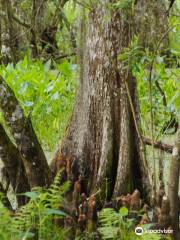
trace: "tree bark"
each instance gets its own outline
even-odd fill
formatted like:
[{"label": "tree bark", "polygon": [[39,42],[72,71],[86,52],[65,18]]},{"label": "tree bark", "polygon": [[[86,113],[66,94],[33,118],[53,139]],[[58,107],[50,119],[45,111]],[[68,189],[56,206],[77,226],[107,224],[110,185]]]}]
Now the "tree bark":
[{"label": "tree bark", "polygon": [[11,55],[13,63],[16,64],[18,60],[18,55],[17,51],[19,46],[18,38],[16,26],[13,23],[13,16],[12,18],[13,12],[12,4],[11,0],[2,0],[2,4],[5,10],[5,12],[7,15],[7,25],[9,37],[9,46],[11,50]]},{"label": "tree bark", "polygon": [[89,15],[87,33],[85,38],[86,40],[82,46],[80,78],[80,85],[72,118],[65,138],[54,159],[56,170],[64,165],[66,169],[65,176],[74,182],[79,178],[81,178],[82,190],[88,194],[101,188],[101,198],[106,199],[110,199],[129,192],[137,187],[145,197],[151,192],[150,180],[147,163],[142,160],[142,154],[140,150],[140,140],[137,135],[125,84],[125,80],[128,86],[135,111],[138,113],[138,104],[136,90],[136,82],[129,72],[128,75],[122,63],[118,61],[118,57],[122,52],[125,47],[128,47],[134,33],[134,28],[133,19],[130,15],[127,22],[123,13],[124,12],[108,9],[107,4],[111,1],[100,1],[95,4]]},{"label": "tree bark", "polygon": [[26,201],[25,197],[21,195],[17,195],[20,193],[23,193],[30,190],[29,184],[28,181],[20,154],[18,150],[14,144],[11,141],[7,135],[2,125],[0,123],[0,157],[8,174],[12,187],[14,191],[17,196],[17,201],[19,206],[24,205]]},{"label": "tree bark", "polygon": [[6,197],[6,192],[4,188],[3,187],[2,183],[0,181],[0,193],[4,194],[3,195],[2,198],[2,202],[5,207],[11,211],[13,210],[10,202],[7,196]]},{"label": "tree bark", "polygon": [[174,240],[178,240],[180,236],[179,221],[179,210],[180,212],[179,199],[178,193],[179,191],[179,185],[180,167],[180,129],[177,134],[177,137],[175,145],[173,149],[172,156],[172,158],[170,168],[170,172],[168,194],[170,202],[171,214],[171,222],[173,229]]},{"label": "tree bark", "polygon": [[45,15],[46,1],[44,0],[33,0],[32,5],[32,9],[31,26],[32,24],[31,30],[31,34],[32,54],[33,58],[38,57],[39,53],[39,51],[40,37],[42,33],[45,28]]},{"label": "tree bark", "polygon": [[[2,64],[2,20],[0,17],[0,64]],[[2,11],[1,1],[0,4],[0,11]]]},{"label": "tree bark", "polygon": [[12,90],[10,88],[5,82],[0,75],[0,107],[2,110],[6,121],[11,130],[12,134],[17,145],[19,151],[21,155],[28,179],[31,188],[37,186],[48,186],[51,181],[51,175],[50,170],[43,151],[41,145],[40,145],[34,130],[30,119],[25,117],[22,109]]}]

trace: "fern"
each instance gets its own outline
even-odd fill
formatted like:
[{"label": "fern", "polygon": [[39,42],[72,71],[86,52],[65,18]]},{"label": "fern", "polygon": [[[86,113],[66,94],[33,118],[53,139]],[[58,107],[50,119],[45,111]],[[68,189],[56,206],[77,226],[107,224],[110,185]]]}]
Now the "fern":
[{"label": "fern", "polygon": [[128,210],[124,207],[122,207],[118,212],[113,209],[109,208],[103,209],[99,214],[99,222],[100,226],[98,229],[101,235],[103,240],[120,240],[118,239],[125,240],[140,240],[138,239],[145,240],[170,240],[170,238],[165,236],[163,237],[159,234],[144,234],[140,236],[136,235],[135,232],[135,226],[133,223],[133,218],[132,220],[127,218],[128,214]]},{"label": "fern", "polygon": [[[64,226],[55,223],[56,218],[62,220],[67,215],[64,211],[60,210],[65,203],[65,194],[69,188],[69,182],[65,182],[64,184],[60,185],[61,175],[60,171],[55,178],[53,183],[48,189],[38,188],[33,189],[33,191],[25,193],[26,196],[30,198],[29,202],[24,206],[18,209],[14,216],[4,207],[0,200],[0,240],[28,240],[32,239],[45,240],[63,240],[70,234],[69,229],[65,229]],[[139,239],[146,240],[158,240],[162,239],[160,235],[156,234],[145,234],[141,236],[137,236],[134,231],[135,227],[132,220],[128,218],[128,208],[123,207],[118,211],[113,210],[115,209],[106,208],[99,212],[99,225],[98,232],[93,233],[85,232],[75,238],[77,240],[88,240],[99,239],[99,232],[102,240],[135,240]]]},{"label": "fern", "polygon": [[[0,213],[0,218],[3,214],[3,223],[8,225],[6,230],[2,230],[5,237],[1,237],[1,225],[0,228],[0,239],[11,240],[21,240],[37,238],[39,240],[45,240],[54,239],[52,240],[64,239],[67,231],[61,226],[57,226],[54,222],[55,218],[61,218],[63,219],[66,215],[66,213],[58,209],[62,204],[63,206],[64,196],[69,187],[69,183],[66,182],[60,186],[61,172],[59,172],[55,178],[53,183],[48,189],[38,188],[33,189],[33,191],[25,193],[25,197],[26,196],[30,198],[29,202],[24,206],[18,209],[14,217],[12,218],[9,212],[3,208],[4,213]],[[1,211],[1,204],[0,209]]]}]

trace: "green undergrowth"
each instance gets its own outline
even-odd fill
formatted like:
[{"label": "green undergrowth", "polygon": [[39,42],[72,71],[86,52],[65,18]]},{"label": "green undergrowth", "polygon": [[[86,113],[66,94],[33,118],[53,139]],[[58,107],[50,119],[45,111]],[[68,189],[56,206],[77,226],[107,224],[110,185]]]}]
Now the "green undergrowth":
[{"label": "green undergrowth", "polygon": [[44,64],[43,62],[39,60],[33,61],[26,56],[22,61],[18,62],[14,68],[13,64],[9,64],[6,66],[0,66],[0,73],[12,89],[24,110],[25,114],[32,119],[33,126],[45,150],[51,152],[54,150],[54,146],[58,143],[59,138],[61,139],[67,126],[72,111],[76,89],[76,65],[73,64],[67,61],[63,61],[62,63],[58,64],[50,60]]},{"label": "green undergrowth", "polygon": [[[120,240],[118,239],[125,240],[170,240],[171,238],[166,236],[162,236],[159,234],[149,234],[144,232],[144,234],[140,235],[136,235],[135,230],[137,226],[136,225],[136,219],[132,218],[128,218],[128,210],[126,207],[122,207],[119,211],[115,211],[114,209],[108,208],[102,209],[100,213],[99,214],[99,227],[98,229],[101,235],[103,240]],[[145,229],[149,229],[151,226],[151,224],[141,225],[140,227],[142,227],[145,231]]]},{"label": "green undergrowth", "polygon": [[31,239],[46,240],[52,239],[53,240],[65,239],[66,234],[68,230],[56,224],[57,221],[61,221],[65,218],[67,214],[63,211],[60,210],[60,206],[64,205],[64,195],[69,187],[69,183],[67,182],[61,186],[59,186],[60,174],[58,174],[55,179],[53,183],[48,190],[44,190],[40,188],[35,189],[31,192],[24,193],[29,198],[29,202],[25,205],[16,210],[16,213],[12,213],[4,207],[0,200],[0,240],[27,240]]},{"label": "green undergrowth", "polygon": [[[61,207],[68,204],[65,199],[65,195],[69,187],[68,181],[59,187],[60,175],[59,173],[55,179],[53,184],[46,190],[41,188],[37,188],[30,192],[24,194],[29,198],[29,202],[25,206],[21,207],[14,213],[6,209],[0,200],[0,239],[3,240],[54,240],[67,240],[71,239],[80,240],[137,240],[169,240],[172,238],[158,234],[147,234],[144,232],[141,236],[135,235],[135,229],[137,224],[135,218],[129,218],[129,213],[127,207],[121,207],[119,211],[109,208],[103,208],[98,214],[98,224],[96,232],[84,232],[76,236],[72,236],[72,231],[68,228],[64,227],[64,220],[68,215]],[[149,224],[141,226],[144,230],[150,228],[152,224]]]}]

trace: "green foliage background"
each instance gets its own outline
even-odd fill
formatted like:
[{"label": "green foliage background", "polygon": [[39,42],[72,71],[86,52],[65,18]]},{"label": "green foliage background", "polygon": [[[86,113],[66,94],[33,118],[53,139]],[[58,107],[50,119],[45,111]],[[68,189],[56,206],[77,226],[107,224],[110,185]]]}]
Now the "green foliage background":
[{"label": "green foliage background", "polygon": [[[44,64],[41,60],[32,61],[27,56],[14,67],[11,63],[6,66],[0,66],[0,73],[13,90],[17,98],[20,102],[27,116],[31,117],[36,132],[43,146],[46,151],[53,151],[55,146],[61,138],[67,125],[72,111],[76,88],[76,65],[72,64],[68,61],[64,61],[59,64],[54,63],[50,60]],[[53,63],[54,69],[50,69]]]}]

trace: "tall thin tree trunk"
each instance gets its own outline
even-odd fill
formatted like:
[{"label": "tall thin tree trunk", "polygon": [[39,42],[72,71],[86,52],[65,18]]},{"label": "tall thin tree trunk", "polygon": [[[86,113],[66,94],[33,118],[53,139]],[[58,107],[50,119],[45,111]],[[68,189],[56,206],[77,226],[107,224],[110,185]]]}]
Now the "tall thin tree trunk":
[{"label": "tall thin tree trunk", "polygon": [[[2,64],[2,21],[0,17],[0,64]],[[2,11],[1,1],[0,4],[0,11]]]},{"label": "tall thin tree trunk", "polygon": [[40,37],[42,33],[45,28],[45,11],[46,1],[42,0],[33,0],[32,14],[31,21],[32,26],[31,31],[32,37],[31,35],[32,53],[33,57],[37,57],[39,53],[39,51]]},{"label": "tall thin tree trunk", "polygon": [[12,4],[11,0],[2,0],[3,7],[5,8],[5,11],[7,15],[7,23],[9,38],[9,46],[11,50],[11,55],[14,65],[18,60],[18,51],[17,51],[19,46],[17,33],[16,31],[16,27],[13,23],[13,19],[12,17],[13,11]]},{"label": "tall thin tree trunk", "polygon": [[[136,30],[135,30],[138,35],[140,42],[141,46],[145,49],[149,49],[153,55],[163,51],[167,46],[167,42],[168,36],[164,38],[160,45],[159,42],[163,35],[166,33],[168,24],[167,23],[167,16],[166,11],[165,4],[163,0],[155,1],[157,0],[146,1],[148,0],[138,0],[136,5],[135,16],[135,22]],[[152,144],[154,149],[154,135],[155,135],[154,128],[154,120],[155,114],[152,109],[154,102],[152,94],[153,79],[149,79],[149,100],[151,104],[151,115],[150,124]],[[153,167],[152,176],[153,180],[152,182],[153,194],[153,198],[156,199],[157,183],[157,171],[155,161],[154,150],[152,148],[153,158]],[[160,49],[157,49],[158,44]]]},{"label": "tall thin tree trunk", "polygon": [[169,181],[168,185],[169,185],[168,191],[169,201],[170,199],[171,217],[171,222],[173,229],[173,231],[174,239],[177,240],[180,238],[179,219],[179,213],[180,209],[179,202],[179,198],[178,194],[179,190],[179,185],[180,167],[180,129],[177,134],[177,137],[175,145],[173,149],[172,158],[170,168],[170,174]]}]

